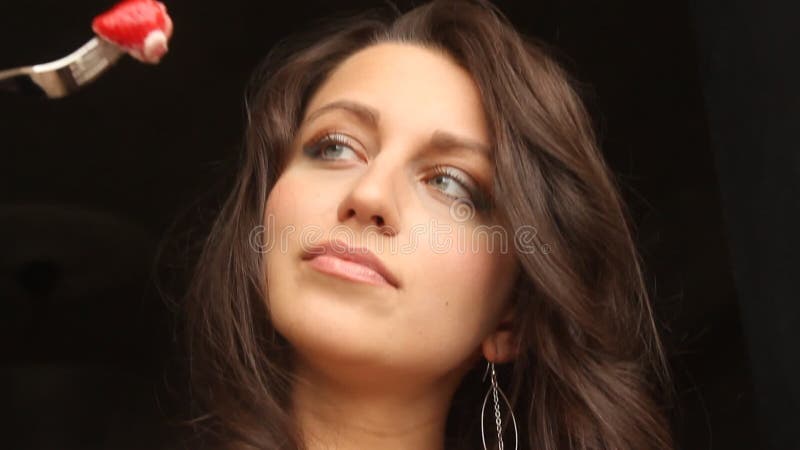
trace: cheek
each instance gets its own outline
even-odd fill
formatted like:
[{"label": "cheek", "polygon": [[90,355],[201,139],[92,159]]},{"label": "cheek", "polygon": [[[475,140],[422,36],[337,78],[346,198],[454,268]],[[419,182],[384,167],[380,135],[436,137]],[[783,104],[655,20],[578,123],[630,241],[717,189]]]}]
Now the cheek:
[{"label": "cheek", "polygon": [[438,243],[423,250],[426,254],[416,258],[420,264],[416,269],[419,280],[426,280],[423,284],[438,292],[441,297],[456,305],[471,309],[475,317],[480,317],[482,312],[500,309],[499,304],[503,291],[502,287],[509,277],[513,276],[513,260],[498,243],[500,238],[490,242],[486,234],[470,227],[460,228],[456,225],[456,231],[440,240],[433,238],[429,241]]},{"label": "cheek", "polygon": [[491,293],[491,276],[492,260],[487,255],[481,254],[463,253],[456,251],[431,260],[429,264],[430,282],[439,286],[448,293],[444,296],[457,305],[469,305],[476,315],[485,308]]},{"label": "cheek", "polygon": [[448,360],[450,366],[456,366],[479,348],[480,344],[492,329],[508,290],[504,288],[513,274],[505,269],[500,258],[483,250],[477,251],[453,249],[446,252],[435,251],[429,249],[413,257],[415,261],[409,300],[416,303],[415,314],[409,320],[417,334],[426,338],[418,341],[426,350],[422,351],[433,357]]},{"label": "cheek", "polygon": [[279,317],[282,313],[280,300],[286,297],[293,287],[294,282],[288,269],[296,252],[300,251],[294,243],[294,239],[298,232],[297,227],[305,221],[301,216],[303,209],[298,207],[301,202],[302,192],[292,181],[291,177],[281,176],[271,190],[266,202],[263,222],[265,229],[264,239],[269,241],[265,246],[269,249],[265,252],[264,259],[265,276],[267,284],[267,299],[274,322],[277,314]]},{"label": "cheek", "polygon": [[269,250],[265,252],[264,263],[267,294],[266,302],[270,313],[270,319],[277,330],[294,344],[309,338],[309,331],[322,319],[308,312],[324,311],[315,303],[315,308],[309,309],[311,304],[320,300],[316,295],[305,295],[310,292],[307,279],[303,279],[300,272],[301,254],[308,244],[321,238],[325,217],[330,215],[330,206],[335,204],[332,194],[321,194],[324,190],[302,171],[289,169],[282,174],[273,187],[266,201],[264,222],[266,239],[270,239]]},{"label": "cheek", "polygon": [[294,226],[297,230],[296,235],[298,235],[303,226],[312,227],[320,226],[330,220],[331,211],[335,211],[340,193],[330,189],[326,183],[302,168],[289,166],[277,180],[268,197],[265,207],[265,223],[270,214],[278,227]]},{"label": "cheek", "polygon": [[277,180],[266,201],[264,224],[274,224],[278,226],[285,225],[292,222],[297,213],[296,205],[297,203],[297,194],[291,187],[291,180],[283,175]]}]

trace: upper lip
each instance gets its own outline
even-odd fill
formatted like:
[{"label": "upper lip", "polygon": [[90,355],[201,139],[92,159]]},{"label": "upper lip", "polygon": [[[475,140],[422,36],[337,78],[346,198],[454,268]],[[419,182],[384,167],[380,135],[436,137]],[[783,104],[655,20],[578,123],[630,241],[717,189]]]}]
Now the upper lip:
[{"label": "upper lip", "polygon": [[397,288],[399,284],[397,279],[392,272],[390,272],[377,256],[366,247],[356,247],[350,246],[342,240],[331,240],[315,245],[304,252],[302,258],[304,260],[309,260],[321,255],[328,254],[333,255],[341,259],[354,262],[370,268],[382,276],[388,283]]}]

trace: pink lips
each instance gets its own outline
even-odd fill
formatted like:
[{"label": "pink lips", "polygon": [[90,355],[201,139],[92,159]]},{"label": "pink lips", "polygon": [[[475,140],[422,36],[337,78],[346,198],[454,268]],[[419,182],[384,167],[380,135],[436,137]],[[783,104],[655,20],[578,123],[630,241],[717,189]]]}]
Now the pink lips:
[{"label": "pink lips", "polygon": [[351,247],[339,239],[322,243],[311,248],[303,254],[302,259],[307,261],[313,267],[319,271],[350,280],[378,285],[389,285],[396,288],[399,286],[397,279],[370,250],[362,247]]}]

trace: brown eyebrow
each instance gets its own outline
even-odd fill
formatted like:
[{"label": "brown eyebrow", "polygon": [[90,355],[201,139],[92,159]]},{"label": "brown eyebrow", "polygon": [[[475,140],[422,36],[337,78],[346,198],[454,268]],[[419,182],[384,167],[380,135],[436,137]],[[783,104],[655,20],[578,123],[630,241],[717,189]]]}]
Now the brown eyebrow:
[{"label": "brown eyebrow", "polygon": [[471,139],[458,136],[442,130],[436,130],[431,140],[431,145],[435,148],[445,150],[464,148],[478,153],[484,157],[490,160],[491,151],[490,147],[480,142]]},{"label": "brown eyebrow", "polygon": [[[358,102],[347,100],[338,100],[329,103],[317,109],[308,115],[303,123],[310,123],[322,114],[335,110],[344,110],[353,114],[361,121],[373,128],[377,128],[380,118],[380,114],[376,109]],[[477,152],[486,158],[490,160],[491,151],[490,147],[478,141],[452,134],[443,130],[436,130],[433,134],[430,144],[433,147],[442,150],[466,149]]]},{"label": "brown eyebrow", "polygon": [[346,100],[339,100],[327,104],[317,109],[308,115],[304,122],[309,123],[311,122],[321,115],[332,110],[340,109],[345,110],[354,114],[362,121],[374,128],[377,128],[380,116],[379,112],[373,108],[357,102]]}]

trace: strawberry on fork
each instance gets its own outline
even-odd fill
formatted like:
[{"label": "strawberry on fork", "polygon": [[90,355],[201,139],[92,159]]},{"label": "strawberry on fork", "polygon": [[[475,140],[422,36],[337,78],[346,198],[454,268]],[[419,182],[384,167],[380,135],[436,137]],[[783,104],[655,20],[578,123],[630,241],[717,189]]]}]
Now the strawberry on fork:
[{"label": "strawberry on fork", "polygon": [[142,62],[154,64],[158,63],[168,49],[167,43],[172,34],[173,24],[164,4],[155,0],[124,0],[105,12],[95,17],[92,23],[92,29],[99,36],[123,49],[133,57]]},{"label": "strawberry on fork", "polygon": [[54,61],[30,66],[19,67],[0,71],[0,91],[6,91],[27,94],[42,94],[49,98],[61,98],[75,92],[96,79],[126,53],[140,61],[152,64],[157,64],[167,51],[167,43],[172,34],[173,25],[164,5],[154,0],[125,0],[95,18],[91,24],[96,35],[78,49],[67,55]]}]

